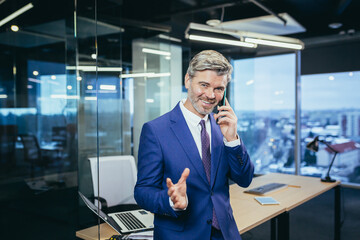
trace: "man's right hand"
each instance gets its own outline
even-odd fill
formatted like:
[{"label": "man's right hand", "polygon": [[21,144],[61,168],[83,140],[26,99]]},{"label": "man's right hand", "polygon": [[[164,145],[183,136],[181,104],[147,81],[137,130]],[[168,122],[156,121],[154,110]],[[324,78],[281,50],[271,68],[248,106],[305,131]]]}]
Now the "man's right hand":
[{"label": "man's right hand", "polygon": [[188,177],[190,172],[189,168],[185,168],[179,180],[176,184],[173,184],[170,178],[167,178],[166,182],[167,184],[168,190],[168,194],[170,198],[174,205],[173,207],[177,209],[184,209],[188,206],[186,191],[186,180]]}]

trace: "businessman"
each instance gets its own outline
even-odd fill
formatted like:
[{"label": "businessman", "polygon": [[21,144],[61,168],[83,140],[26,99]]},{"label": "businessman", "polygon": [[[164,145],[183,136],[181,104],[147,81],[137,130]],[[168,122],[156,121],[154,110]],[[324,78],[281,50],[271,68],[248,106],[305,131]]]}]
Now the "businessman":
[{"label": "businessman", "polygon": [[[216,107],[224,96],[225,89],[231,78],[232,67],[224,56],[214,50],[207,50],[199,53],[191,60],[185,78],[185,86],[188,91],[187,98],[179,102],[173,110],[156,119],[144,124],[141,133],[138,160],[138,176],[135,188],[135,199],[139,205],[155,214],[154,225],[154,240],[216,240],[220,239],[231,240],[241,239],[233,215],[229,199],[229,178],[242,187],[247,187],[252,181],[254,168],[241,138],[237,133],[237,118],[227,99],[225,106]],[[216,114],[211,113],[215,107],[220,111]]]}]

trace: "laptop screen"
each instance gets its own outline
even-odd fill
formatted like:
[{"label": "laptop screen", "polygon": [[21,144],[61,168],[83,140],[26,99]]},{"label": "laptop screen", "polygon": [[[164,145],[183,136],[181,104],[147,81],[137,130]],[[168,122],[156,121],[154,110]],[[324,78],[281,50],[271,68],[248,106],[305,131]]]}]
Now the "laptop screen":
[{"label": "laptop screen", "polygon": [[119,233],[121,233],[121,227],[117,225],[117,223],[112,219],[108,217],[108,215],[103,212],[99,209],[88,199],[80,192],[78,192],[80,196],[88,207],[97,215],[103,220],[107,223],[115,230]]},{"label": "laptop screen", "polygon": [[142,209],[106,214],[99,209],[88,199],[80,192],[78,192],[80,196],[88,207],[97,215],[103,220],[107,223],[115,230],[120,233],[128,233],[147,230],[153,229],[153,225],[154,217],[151,213],[143,209]]}]

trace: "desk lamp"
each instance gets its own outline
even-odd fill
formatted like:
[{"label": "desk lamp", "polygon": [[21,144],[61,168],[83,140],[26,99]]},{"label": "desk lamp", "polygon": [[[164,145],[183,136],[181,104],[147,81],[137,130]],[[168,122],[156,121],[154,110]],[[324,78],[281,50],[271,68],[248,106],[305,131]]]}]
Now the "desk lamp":
[{"label": "desk lamp", "polygon": [[331,178],[330,175],[330,171],[333,164],[334,160],[336,156],[339,152],[330,146],[326,141],[322,140],[319,139],[319,136],[316,136],[313,140],[306,145],[306,148],[312,151],[317,152],[318,152],[319,146],[319,142],[320,142],[326,145],[334,154],[334,155],[330,164],[327,172],[326,177],[321,179],[322,182],[335,182],[336,180]]}]

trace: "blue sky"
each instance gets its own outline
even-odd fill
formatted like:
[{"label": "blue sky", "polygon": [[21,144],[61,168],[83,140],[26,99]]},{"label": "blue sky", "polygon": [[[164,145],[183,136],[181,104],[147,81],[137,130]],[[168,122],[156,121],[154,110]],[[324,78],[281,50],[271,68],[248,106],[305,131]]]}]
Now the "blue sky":
[{"label": "blue sky", "polygon": [[[252,111],[269,110],[286,110],[295,108],[295,54],[280,55],[238,60],[233,61],[234,67],[233,82],[234,86],[233,97],[235,110],[248,110]],[[356,72],[350,72],[308,75],[301,76],[301,88],[302,110],[314,110],[360,108],[360,71]]]}]

